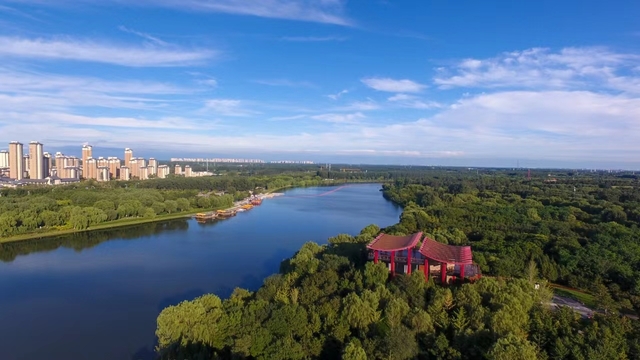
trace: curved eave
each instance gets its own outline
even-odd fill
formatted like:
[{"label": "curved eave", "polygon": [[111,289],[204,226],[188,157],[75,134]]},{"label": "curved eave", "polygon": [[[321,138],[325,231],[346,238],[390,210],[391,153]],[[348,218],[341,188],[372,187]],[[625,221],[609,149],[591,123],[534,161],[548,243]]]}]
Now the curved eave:
[{"label": "curved eave", "polygon": [[422,237],[422,231],[414,234],[405,236],[395,236],[384,234],[380,234],[370,243],[367,246],[368,249],[382,251],[399,251],[415,247],[418,243]]},{"label": "curved eave", "polygon": [[431,260],[444,263],[466,265],[473,264],[471,248],[470,246],[455,246],[439,243],[429,238],[425,237],[422,245],[419,251],[423,256]]}]

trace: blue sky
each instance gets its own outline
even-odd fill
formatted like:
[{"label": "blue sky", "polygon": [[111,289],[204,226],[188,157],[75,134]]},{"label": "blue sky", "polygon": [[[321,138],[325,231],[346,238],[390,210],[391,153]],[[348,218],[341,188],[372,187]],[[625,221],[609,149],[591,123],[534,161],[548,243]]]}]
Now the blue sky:
[{"label": "blue sky", "polygon": [[201,0],[0,0],[0,142],[40,140],[47,151],[75,153],[87,141],[110,156],[114,150],[132,146],[137,154],[161,158],[191,156],[227,156],[278,159],[399,164],[492,166],[551,166],[640,168],[640,1],[493,1]]}]

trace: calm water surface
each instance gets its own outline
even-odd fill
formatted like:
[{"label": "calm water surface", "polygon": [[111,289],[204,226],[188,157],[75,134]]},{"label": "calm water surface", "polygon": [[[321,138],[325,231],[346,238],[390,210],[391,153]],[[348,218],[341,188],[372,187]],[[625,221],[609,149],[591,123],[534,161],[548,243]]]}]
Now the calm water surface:
[{"label": "calm water surface", "polygon": [[29,359],[153,359],[155,321],[159,312],[166,306],[207,293],[214,293],[226,298],[235,287],[257,289],[265,277],[277,271],[281,260],[290,256],[306,241],[326,243],[327,238],[341,233],[356,234],[365,226],[373,223],[382,227],[397,223],[401,209],[385,200],[376,184],[349,186],[330,193],[332,187],[295,189],[286,192],[286,196],[265,200],[261,206],[230,219],[203,225],[191,220],[180,220],[4,245],[0,245],[0,360]]}]

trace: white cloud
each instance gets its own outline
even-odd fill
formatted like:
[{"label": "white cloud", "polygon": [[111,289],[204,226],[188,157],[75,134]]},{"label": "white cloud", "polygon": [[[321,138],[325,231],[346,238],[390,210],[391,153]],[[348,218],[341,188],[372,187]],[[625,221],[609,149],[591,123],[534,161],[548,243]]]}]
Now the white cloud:
[{"label": "white cloud", "polygon": [[258,113],[252,110],[246,109],[244,101],[240,100],[232,99],[212,99],[205,102],[205,106],[203,110],[206,112],[211,112],[218,115],[225,116],[235,116],[240,117],[253,115]]},{"label": "white cloud", "polygon": [[364,84],[373,89],[386,92],[407,93],[405,92],[411,93],[420,92],[427,86],[416,82],[411,80],[405,79],[398,80],[389,78],[365,78],[361,80]]},{"label": "white cloud", "polygon": [[164,46],[166,46],[170,44],[160,39],[149,34],[137,31],[126,27],[122,25],[117,28],[124,32],[136,35],[145,39],[154,44]]},{"label": "white cloud", "polygon": [[144,0],[144,3],[174,7],[174,8],[227,13],[262,17],[315,22],[339,25],[351,25],[351,21],[344,16],[344,5],[342,0],[262,0],[258,1],[250,0]]},{"label": "white cloud", "polygon": [[369,98],[367,101],[359,101],[353,102],[345,106],[339,107],[335,110],[346,111],[366,111],[377,110],[381,108],[379,104]]},{"label": "white cloud", "polygon": [[0,55],[7,57],[29,58],[36,60],[48,59],[82,61],[104,63],[115,65],[134,67],[155,67],[184,66],[202,63],[214,57],[216,53],[209,50],[188,50],[172,47],[118,45],[70,38],[31,39],[5,36],[0,36]]},{"label": "white cloud", "polygon": [[418,97],[413,95],[403,94],[397,94],[392,96],[387,99],[388,101],[396,104],[401,107],[419,109],[429,109],[440,108],[444,105],[434,101],[427,101],[423,100]]},{"label": "white cloud", "polygon": [[87,4],[93,4],[103,6],[109,3],[116,5],[145,6],[167,7],[179,10],[203,12],[214,12],[254,16],[267,18],[284,19],[348,26],[352,26],[353,22],[344,14],[345,8],[343,0],[139,0],[134,2],[119,0],[58,0],[54,1],[42,0],[18,0],[19,2],[51,6]]},{"label": "white cloud", "polygon": [[175,104],[189,98],[183,96],[196,93],[199,89],[190,89],[166,83],[146,81],[126,80],[127,81],[105,80],[101,78],[69,76],[22,70],[18,70],[0,67],[0,111],[16,111],[18,107],[35,112],[40,111],[57,111],[68,110],[73,107],[100,107],[126,109],[160,109],[170,103]]},{"label": "white cloud", "polygon": [[565,48],[557,52],[544,48],[536,48],[520,51],[504,53],[494,58],[486,59],[467,59],[462,61],[453,69],[440,68],[433,82],[442,88],[463,87],[498,88],[565,89],[605,88],[618,91],[640,93],[640,79],[629,75],[625,76],[633,66],[637,66],[640,56],[631,54],[616,53],[603,48],[590,47],[586,48]]},{"label": "white cloud", "polygon": [[[105,146],[123,147],[135,142],[141,147],[173,153],[182,151],[197,152],[217,151],[265,153],[265,149],[271,152],[297,152],[310,151],[327,156],[334,154],[359,154],[365,156],[412,157],[414,164],[440,158],[456,158],[473,165],[473,159],[509,158],[578,161],[582,162],[609,161],[632,162],[640,157],[640,99],[624,95],[615,95],[581,91],[510,91],[466,97],[433,116],[413,121],[387,123],[383,126],[372,123],[360,124],[356,127],[350,125],[365,117],[362,113],[342,114],[332,113],[316,115],[311,119],[334,123],[330,131],[310,133],[301,128],[270,134],[257,130],[243,128],[241,132],[233,134],[225,130],[208,131],[199,129],[197,121],[187,122],[188,127],[196,129],[188,131],[183,129],[184,119],[101,118],[97,120],[87,117],[48,117],[35,126],[38,115],[28,116],[28,122],[23,124],[15,120],[21,118],[19,114],[12,117],[1,114],[0,131],[5,137],[21,139],[27,132],[30,137],[43,141],[59,135],[65,141],[71,143],[99,140],[105,142]],[[115,124],[104,131],[92,129],[90,123]],[[137,130],[129,126],[147,126],[146,121],[154,121],[154,125],[163,125]]]},{"label": "white cloud", "polygon": [[330,113],[312,116],[312,119],[318,120],[335,123],[354,123],[361,119],[365,118],[366,116],[360,112],[356,112],[358,113],[344,114]]},{"label": "white cloud", "polygon": [[333,100],[337,100],[339,98],[343,95],[348,93],[349,91],[346,89],[343,90],[335,94],[333,94],[327,95],[327,97]]},{"label": "white cloud", "polygon": [[216,79],[210,78],[208,79],[204,79],[198,80],[198,83],[206,85],[214,88],[218,86],[218,83]]},{"label": "white cloud", "polygon": [[300,114],[300,115],[287,116],[283,116],[273,117],[269,118],[270,121],[283,121],[296,120],[303,119],[307,117],[307,115]]},{"label": "white cloud", "polygon": [[347,40],[347,37],[333,36],[324,36],[320,37],[312,36],[285,36],[280,39],[284,41],[297,42],[318,42],[339,41],[343,41]]},{"label": "white cloud", "polygon": [[179,117],[167,117],[155,119],[151,119],[128,117],[116,117],[88,116],[56,112],[35,112],[27,114],[19,114],[13,113],[3,114],[3,119],[8,122],[18,123],[22,126],[29,125],[33,127],[43,124],[66,126],[70,126],[74,127],[78,130],[87,129],[95,129],[95,127],[121,128],[154,129],[195,130],[203,130],[215,128],[211,124],[201,121],[194,121]]}]

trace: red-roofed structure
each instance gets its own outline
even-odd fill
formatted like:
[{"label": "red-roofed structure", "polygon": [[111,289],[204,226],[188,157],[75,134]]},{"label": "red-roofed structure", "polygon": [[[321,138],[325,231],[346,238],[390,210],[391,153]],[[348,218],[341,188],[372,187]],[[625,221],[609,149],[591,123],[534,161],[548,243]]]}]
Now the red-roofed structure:
[{"label": "red-roofed structure", "polygon": [[[377,236],[372,242],[367,245],[368,249],[373,250],[373,257],[374,263],[378,263],[381,251],[383,252],[383,256],[386,260],[388,254],[391,274],[395,275],[396,252],[406,256],[406,273],[410,275],[412,268],[412,256],[417,245],[422,237],[422,231],[414,234],[405,236],[396,236],[384,234],[383,233]],[[402,253],[405,249],[406,255]]]},{"label": "red-roofed structure", "polygon": [[[465,278],[465,267],[472,264],[472,254],[470,246],[454,246],[440,243],[427,237],[425,237],[419,252],[424,256],[425,268],[427,272],[429,268],[429,260],[439,262],[441,266],[441,282],[446,282],[446,269],[449,264],[453,264],[455,270],[455,265],[459,265],[459,274],[460,278]],[[428,277],[428,272],[424,274]]]},{"label": "red-roofed structure", "polygon": [[425,237],[419,250],[415,248],[422,238],[422,232],[404,236],[396,236],[381,234],[366,246],[370,250],[369,257],[376,263],[382,261],[389,264],[389,269],[393,275],[396,275],[396,264],[404,265],[402,273],[410,274],[412,270],[422,268],[428,281],[431,274],[431,265],[440,265],[441,284],[447,283],[447,268],[451,266],[451,276],[455,281],[456,275],[463,279],[470,274],[473,278],[480,275],[477,265],[473,264],[471,246],[454,246],[441,243],[429,238]]}]

